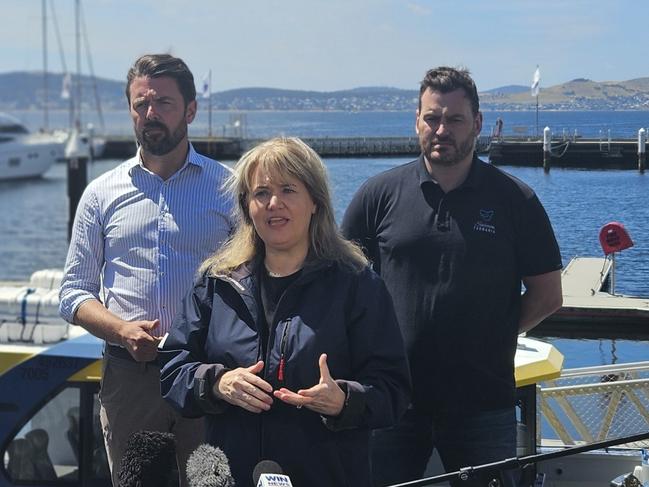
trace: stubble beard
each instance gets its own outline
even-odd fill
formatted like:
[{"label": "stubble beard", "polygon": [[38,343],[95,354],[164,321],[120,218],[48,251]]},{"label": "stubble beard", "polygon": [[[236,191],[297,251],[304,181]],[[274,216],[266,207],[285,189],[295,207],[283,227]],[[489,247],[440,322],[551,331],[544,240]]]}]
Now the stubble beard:
[{"label": "stubble beard", "polygon": [[[187,134],[187,124],[183,121],[180,122],[173,132],[169,131],[168,127],[160,122],[153,121],[147,123],[141,131],[136,133],[136,138],[143,151],[156,156],[162,156],[167,154],[174,150]],[[158,137],[151,137],[147,135],[147,131],[153,128],[158,129],[163,131],[163,135]]]},{"label": "stubble beard", "polygon": [[434,142],[447,142],[450,140],[453,142],[453,148],[451,151],[437,152],[437,155],[432,155],[437,151],[433,151],[434,139],[420,140],[420,145],[423,153],[430,164],[439,166],[450,167],[458,164],[469,156],[473,155],[475,139],[477,134],[473,132],[458,144],[456,140],[450,139],[438,139]]}]

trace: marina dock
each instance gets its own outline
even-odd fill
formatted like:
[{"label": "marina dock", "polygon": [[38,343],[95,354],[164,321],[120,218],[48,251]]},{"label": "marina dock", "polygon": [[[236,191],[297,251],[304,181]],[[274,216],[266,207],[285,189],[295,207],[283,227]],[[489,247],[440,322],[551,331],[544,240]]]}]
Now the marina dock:
[{"label": "marina dock", "polygon": [[612,267],[610,260],[603,257],[575,257],[571,261],[562,272],[563,307],[534,329],[532,334],[545,336],[611,338],[646,338],[649,327],[649,297],[641,297],[613,294],[608,291],[610,283]]},{"label": "marina dock", "polygon": [[[576,138],[567,140],[559,139],[553,140],[549,154],[550,167],[562,167],[592,169],[638,169],[637,141],[631,139],[605,140]],[[420,152],[419,140],[415,135],[411,137],[303,137],[304,141],[323,157],[329,158],[344,157],[417,157]],[[542,167],[544,158],[543,141],[517,137],[495,138],[482,134],[477,141],[476,149],[479,154],[486,156],[493,165]],[[204,136],[190,138],[197,151],[210,157],[221,160],[230,160],[237,159],[248,150],[264,140],[259,138],[231,137],[209,137]],[[133,136],[107,136],[102,158],[125,159],[132,156],[137,148]]]},{"label": "marina dock", "polygon": [[[590,169],[638,169],[638,142],[634,139],[603,139],[568,138],[564,139],[552,139],[548,153],[550,167],[560,167]],[[495,165],[507,165],[541,167],[544,161],[544,149],[542,140],[526,139],[514,137],[510,138],[500,138],[492,140],[488,147],[489,161]]]},{"label": "marina dock", "polygon": [[[303,137],[302,139],[321,156],[331,158],[346,157],[417,157],[420,152],[419,140],[415,135],[411,137]],[[235,137],[191,137],[192,143],[197,151],[210,157],[223,160],[236,159],[248,150],[266,139]],[[107,136],[102,158],[126,159],[132,156],[136,151],[135,139],[131,136]],[[485,136],[480,136],[477,143],[478,152],[486,152],[492,137]]]}]

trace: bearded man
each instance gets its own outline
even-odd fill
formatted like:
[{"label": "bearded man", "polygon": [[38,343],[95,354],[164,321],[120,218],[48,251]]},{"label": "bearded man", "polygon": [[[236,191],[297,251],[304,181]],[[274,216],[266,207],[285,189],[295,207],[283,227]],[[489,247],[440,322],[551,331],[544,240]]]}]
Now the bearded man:
[{"label": "bearded man", "polygon": [[[373,432],[372,464],[375,486],[395,484],[422,478],[433,449],[437,449],[447,472],[516,456],[516,432],[514,358],[518,333],[529,330],[561,306],[561,257],[549,219],[533,190],[521,181],[476,157],[473,150],[483,122],[475,83],[466,70],[442,67],[429,70],[421,83],[415,127],[422,150],[419,159],[373,177],[360,188],[347,210],[341,227],[345,236],[360,243],[391,291],[409,357],[413,386],[412,404],[401,422],[394,428]],[[515,471],[503,474],[502,485],[516,485]],[[485,479],[473,478],[461,486],[486,485]]]},{"label": "bearded man", "polygon": [[232,200],[220,190],[230,173],[226,166],[196,153],[188,139],[188,126],[197,114],[196,90],[192,73],[182,60],[166,53],[140,56],[129,70],[125,92],[139,147],[135,156],[91,182],[84,192],[77,210],[60,293],[60,312],[62,317],[105,341],[100,398],[100,415],[113,483],[117,485],[121,459],[130,435],[139,430],[170,432],[176,435],[176,453],[182,486],[186,486],[185,467],[189,455],[204,440],[203,420],[182,418],[160,395],[157,345],[169,328],[184,295],[190,289],[199,264],[216,250],[231,232],[233,225],[231,218]]}]

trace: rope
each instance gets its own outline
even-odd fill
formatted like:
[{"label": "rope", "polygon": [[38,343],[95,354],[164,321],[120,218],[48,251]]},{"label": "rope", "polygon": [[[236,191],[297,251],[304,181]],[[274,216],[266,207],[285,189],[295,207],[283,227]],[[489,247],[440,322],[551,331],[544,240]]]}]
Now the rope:
[{"label": "rope", "polygon": [[[611,259],[610,255],[606,255],[604,261],[603,259],[603,264],[601,269],[600,272],[600,283],[603,284],[605,279],[605,274],[604,272],[606,268],[607,262]],[[591,291],[591,295],[595,295],[596,291],[593,287],[589,290]]]},{"label": "rope", "polygon": [[[569,146],[570,146],[570,141],[565,141],[553,148],[551,145],[550,149],[550,153],[553,157],[558,158],[560,158],[564,156],[567,151]],[[555,153],[557,152],[552,152],[560,148],[563,145],[563,149],[560,154]]]},{"label": "rope", "polygon": [[33,294],[36,290],[33,288],[28,288],[22,298],[21,303],[21,308],[20,321],[23,326],[25,326],[27,321],[27,297],[31,294]]},{"label": "rope", "polygon": [[21,303],[21,310],[20,321],[23,327],[21,335],[21,341],[32,341],[35,330],[36,325],[35,323],[30,337],[26,337],[25,335],[27,328],[27,299],[29,295],[36,292],[36,288],[28,288],[22,298]]}]

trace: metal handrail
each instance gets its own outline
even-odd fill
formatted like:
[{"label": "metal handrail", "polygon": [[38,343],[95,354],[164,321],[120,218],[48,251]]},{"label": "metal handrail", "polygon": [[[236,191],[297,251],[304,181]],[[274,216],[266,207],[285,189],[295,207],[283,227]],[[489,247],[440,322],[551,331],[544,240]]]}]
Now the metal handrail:
[{"label": "metal handrail", "polygon": [[572,377],[570,376],[596,375],[600,375],[604,373],[633,371],[642,370],[649,370],[649,361],[644,361],[642,362],[634,362],[630,363],[593,366],[568,369],[563,370],[561,374],[561,378]]},{"label": "metal handrail", "polygon": [[[563,443],[570,446],[584,441],[588,443],[607,439],[613,428],[630,427],[621,415],[632,415],[636,422],[641,422],[644,430],[649,430],[649,377],[638,378],[639,373],[643,372],[649,376],[649,362],[637,362],[628,364],[588,367],[565,370],[559,378],[546,383],[547,385],[538,388],[538,410]],[[581,383],[565,385],[557,385],[566,380],[573,381],[583,379]],[[594,377],[599,377],[599,382],[587,382]],[[539,427],[539,443],[541,433]]]}]

